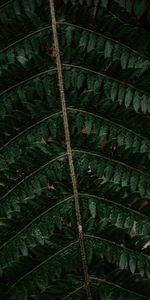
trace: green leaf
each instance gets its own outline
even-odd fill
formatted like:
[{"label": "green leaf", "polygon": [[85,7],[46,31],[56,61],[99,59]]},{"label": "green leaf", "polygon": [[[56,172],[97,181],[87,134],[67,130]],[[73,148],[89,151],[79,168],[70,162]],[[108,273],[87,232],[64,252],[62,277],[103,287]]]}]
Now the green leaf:
[{"label": "green leaf", "polygon": [[138,262],[137,263],[139,272],[142,277],[144,276],[145,272],[145,260],[143,256],[139,256],[138,258]]},{"label": "green leaf", "polygon": [[145,196],[147,183],[145,179],[143,178],[141,178],[139,182],[139,191],[141,196],[144,197]]},{"label": "green leaf", "polygon": [[121,84],[119,87],[118,96],[118,100],[120,105],[124,103],[124,100],[126,92],[125,86],[124,88]]},{"label": "green leaf", "polygon": [[130,88],[127,90],[127,92],[125,96],[125,101],[124,99],[125,103],[126,108],[127,108],[131,105],[132,99],[133,94]]},{"label": "green leaf", "polygon": [[20,239],[19,243],[19,247],[21,252],[23,256],[28,256],[28,251],[25,241],[22,239]]},{"label": "green leaf", "polygon": [[148,100],[147,96],[143,95],[141,101],[141,108],[143,113],[147,113],[148,105]]},{"label": "green leaf", "polygon": [[110,41],[108,39],[105,44],[104,54],[104,58],[109,58],[113,55],[112,54],[113,47]]},{"label": "green leaf", "polygon": [[123,70],[125,70],[127,68],[129,57],[128,52],[124,50],[121,56],[121,65]]},{"label": "green leaf", "polygon": [[140,98],[137,92],[136,92],[133,98],[133,107],[136,112],[138,112],[138,111],[140,107]]},{"label": "green leaf", "polygon": [[128,262],[128,256],[125,251],[123,251],[120,257],[119,265],[120,269],[124,270],[125,269],[127,268]]},{"label": "green leaf", "polygon": [[41,229],[35,228],[34,231],[34,235],[37,240],[39,243],[39,244],[44,245],[44,239],[42,234],[40,230]]},{"label": "green leaf", "polygon": [[92,218],[95,218],[96,214],[96,203],[94,201],[90,200],[89,201],[89,207],[90,213]]},{"label": "green leaf", "polygon": [[112,85],[111,90],[111,98],[114,102],[116,100],[118,93],[118,84],[114,82]]},{"label": "green leaf", "polygon": [[92,51],[95,47],[96,43],[96,35],[95,35],[91,33],[89,36],[89,40],[87,48],[87,52],[88,52]]},{"label": "green leaf", "polygon": [[84,49],[85,49],[88,43],[88,35],[86,31],[83,31],[80,39],[79,46],[83,48]]},{"label": "green leaf", "polygon": [[85,123],[86,129],[86,134],[89,135],[91,134],[92,127],[93,125],[93,121],[92,117],[88,117],[87,121],[86,119],[86,125]]},{"label": "green leaf", "polygon": [[77,81],[77,88],[79,89],[83,86],[85,79],[85,74],[84,73],[80,73],[78,76]]},{"label": "green leaf", "polygon": [[136,270],[137,266],[136,265],[136,257],[132,254],[130,254],[129,259],[129,266],[132,274],[134,274]]},{"label": "green leaf", "polygon": [[100,78],[96,80],[94,84],[94,90],[95,92],[99,92],[101,88],[102,84],[102,80]]},{"label": "green leaf", "polygon": [[15,64],[15,54],[13,49],[9,49],[7,53],[7,58],[10,64]]},{"label": "green leaf", "polygon": [[16,56],[16,57],[21,64],[24,65],[26,64],[27,60],[24,56],[18,55],[20,56]]},{"label": "green leaf", "polygon": [[134,192],[137,190],[139,178],[138,177],[136,174],[133,174],[130,179],[131,191]]},{"label": "green leaf", "polygon": [[112,166],[110,165],[108,165],[105,170],[105,174],[106,178],[108,181],[112,179],[114,170]]},{"label": "green leaf", "polygon": [[137,60],[137,58],[133,56],[130,56],[128,63],[128,68],[135,68]]},{"label": "green leaf", "polygon": [[70,46],[72,42],[72,31],[73,31],[72,27],[67,27],[66,32],[66,37],[67,45]]}]

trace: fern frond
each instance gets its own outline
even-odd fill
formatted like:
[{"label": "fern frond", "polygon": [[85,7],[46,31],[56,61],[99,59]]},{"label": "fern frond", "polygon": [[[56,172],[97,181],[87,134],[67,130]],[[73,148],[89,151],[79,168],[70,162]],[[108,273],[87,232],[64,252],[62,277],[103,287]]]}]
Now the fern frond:
[{"label": "fern frond", "polygon": [[[63,162],[65,158],[65,154],[62,154],[58,156],[58,157],[51,160],[49,162],[42,166],[18,183],[11,189],[5,194],[0,198],[0,202],[1,200],[3,202],[5,198],[8,200],[1,204],[1,211],[4,215],[11,214],[12,208],[14,204],[15,207],[15,204],[19,204],[20,200],[26,202],[27,197],[34,194],[35,193],[40,193],[42,187],[46,187],[48,183],[48,177],[52,174],[50,169],[49,171],[49,165],[54,163],[53,167],[54,169],[53,176],[60,179],[60,175],[62,176],[62,174],[58,174],[57,173],[57,163],[61,165]],[[31,185],[29,189],[28,181],[30,181]]]},{"label": "fern frond", "polygon": [[150,223],[149,217],[140,213],[136,211],[131,208],[119,203],[117,203],[109,199],[90,194],[88,194],[80,193],[83,203],[81,203],[84,214],[84,218],[88,212],[89,211],[90,211],[90,215],[95,218],[97,216],[96,215],[103,219],[105,219],[111,222],[111,224],[115,225],[121,228],[127,228],[129,233],[140,234],[144,234],[148,235],[149,233],[150,227],[149,221]]},{"label": "fern frond", "polygon": [[[144,174],[143,172],[136,169],[137,168],[130,167],[124,163],[117,161],[115,161],[107,157],[103,157],[100,155],[93,153],[89,151],[78,150],[74,150],[75,155],[75,159],[77,155],[76,169],[84,175],[84,173],[88,171],[89,165],[93,173],[96,173],[98,177],[102,177],[103,178],[105,182],[110,180],[114,182],[115,184],[115,179],[117,176],[117,184],[119,184],[123,187],[128,186],[130,186],[132,192],[139,191],[140,195],[142,196],[147,195],[149,198],[149,190],[150,186],[149,185],[150,181],[149,176],[148,174]],[[132,184],[132,178],[136,177],[137,176],[136,186]],[[108,166],[108,170],[107,172],[107,168]]]},{"label": "fern frond", "polygon": [[[136,272],[139,255],[135,250],[133,250],[129,249],[124,246],[124,250],[122,252],[122,245],[120,245],[112,241],[107,241],[107,239],[102,238],[99,236],[94,236],[90,234],[85,234],[85,237],[90,240],[91,240],[95,249],[96,255],[98,258],[102,258],[106,255],[107,258],[109,262],[113,263],[115,262],[120,269],[127,269],[129,268],[131,273],[133,274]],[[148,277],[149,271],[149,266],[150,260],[148,256],[142,253],[141,255],[140,253],[140,260],[142,257],[143,263],[143,267],[144,269],[144,264]],[[92,244],[90,242],[90,248]],[[141,266],[139,263],[139,267]],[[88,245],[87,248],[88,250]],[[140,268],[139,271],[141,270]]]},{"label": "fern frond", "polygon": [[[27,256],[29,251],[35,247],[39,245],[43,245],[48,243],[49,236],[53,235],[56,226],[60,229],[62,228],[61,222],[61,214],[63,215],[64,221],[67,216],[69,212],[70,215],[72,208],[72,196],[67,198],[50,207],[50,208],[43,212],[18,232],[10,239],[0,246],[1,260],[1,266],[2,270],[12,263],[16,260],[18,260],[20,256]],[[11,259],[8,264],[7,257],[8,253]],[[20,249],[20,254],[18,250],[16,253],[16,249]],[[54,219],[54,215],[57,216]]]},{"label": "fern frond", "polygon": [[[65,22],[58,22],[62,27],[66,27],[62,31],[63,44],[66,42],[66,46],[71,47],[72,42],[76,42],[76,47],[81,47],[85,51],[90,52],[96,49],[99,54],[103,53],[104,59],[110,58],[114,61],[119,60],[121,64],[122,69],[133,68],[137,68],[142,70],[139,71],[140,75],[144,71],[149,68],[150,64],[150,59],[147,57],[137,52],[131,48],[116,40],[111,37],[105,35],[101,33],[93,31],[93,30],[85,28],[81,26]],[[77,29],[80,33],[81,30],[81,34],[78,34]],[[75,35],[75,40],[73,39]]]},{"label": "fern frond", "polygon": [[0,188],[0,236],[1,296],[3,300],[51,299],[126,300],[149,299],[150,289],[150,171],[150,99],[149,74],[150,62],[149,5],[148,1],[88,0],[32,0],[2,0],[0,6],[0,117]]},{"label": "fern frond", "polygon": [[[141,90],[127,83],[122,82],[107,75],[92,70],[87,68],[75,65],[70,65],[64,64],[67,69],[71,67],[75,69],[75,71],[72,71],[72,78],[75,78],[75,74],[78,74],[78,72],[81,74],[85,74],[83,77],[85,82],[86,80],[87,82],[88,88],[92,90],[94,89],[94,84],[100,85],[99,86],[99,90],[101,86],[102,88],[103,86],[104,94],[105,96],[113,101],[113,102],[118,101],[121,106],[122,104],[127,108],[132,106],[136,112],[138,112],[140,107],[143,113],[149,113],[150,107],[150,101],[149,94],[145,93]],[[76,87],[77,89],[77,82],[74,82],[74,88]],[[83,85],[84,82],[81,81]]]},{"label": "fern frond", "polygon": [[[66,263],[66,255],[64,258],[63,256],[64,252],[67,255],[68,260],[72,258],[70,257],[74,254],[77,259],[78,255],[78,254],[76,250],[77,249],[76,245],[78,244],[78,240],[70,243],[62,249],[58,251],[38,265],[33,269],[29,272],[27,273],[12,285],[8,291],[7,295],[8,299],[11,299],[12,295],[11,293],[13,292],[16,299],[19,299],[20,295],[19,291],[21,287],[22,289],[23,287],[25,294],[26,294],[25,289],[25,288],[29,282],[32,282],[32,285],[30,287],[30,292],[36,291],[36,285],[38,285],[38,280],[39,282],[42,273],[44,272],[45,276],[44,281],[42,281],[42,286],[44,283],[43,287],[47,287],[47,284],[49,276],[52,275],[54,279],[61,275],[59,275],[61,271],[61,262],[60,258],[64,260]],[[69,267],[70,270],[71,266],[71,263]],[[72,260],[72,265],[74,264]],[[26,296],[24,294],[23,297]],[[55,273],[54,271],[55,268]],[[18,288],[19,285],[19,290]]]},{"label": "fern frond", "polygon": [[93,283],[94,286],[94,281],[96,286],[95,285],[96,290],[99,286],[99,295],[102,295],[103,298],[102,299],[110,299],[115,300],[119,293],[120,299],[122,299],[122,300],[126,298],[129,299],[134,299],[145,300],[149,298],[147,297],[139,294],[133,291],[128,289],[127,287],[125,288],[116,284],[116,283],[109,282],[109,280],[92,276],[91,279],[91,280]]}]

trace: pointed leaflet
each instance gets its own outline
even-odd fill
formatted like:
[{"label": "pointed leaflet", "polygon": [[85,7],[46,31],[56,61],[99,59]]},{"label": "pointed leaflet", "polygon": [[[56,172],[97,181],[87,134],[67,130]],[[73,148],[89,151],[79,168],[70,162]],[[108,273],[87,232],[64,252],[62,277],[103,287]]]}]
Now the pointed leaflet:
[{"label": "pointed leaflet", "polygon": [[105,169],[105,174],[107,181],[111,180],[113,175],[114,170],[112,166],[110,165],[108,165]]},{"label": "pointed leaflet", "polygon": [[[35,53],[32,47],[31,41],[27,40],[26,40],[23,45],[25,54],[28,59],[31,59],[34,54],[35,56]],[[38,53],[37,51],[36,53]]]},{"label": "pointed leaflet", "polygon": [[149,145],[148,147],[147,141],[144,140],[144,142],[143,140],[140,146],[140,152],[147,152],[149,149]]},{"label": "pointed leaflet", "polygon": [[140,105],[140,97],[138,93],[136,91],[135,94],[133,98],[133,107],[136,112],[138,112]]},{"label": "pointed leaflet", "polygon": [[88,43],[88,33],[84,31],[83,31],[80,39],[79,46],[83,48],[85,50],[86,47]]},{"label": "pointed leaflet", "polygon": [[137,60],[137,58],[136,57],[131,55],[128,62],[128,68],[134,68],[136,64]]},{"label": "pointed leaflet", "polygon": [[108,81],[108,80],[104,82],[104,92],[106,96],[106,97],[110,98],[111,85],[112,85],[111,81]]},{"label": "pointed leaflet", "polygon": [[138,265],[138,270],[141,276],[143,277],[145,273],[145,260],[143,256],[139,256],[138,258],[137,267]]},{"label": "pointed leaflet", "polygon": [[104,58],[109,58],[113,55],[112,54],[113,47],[110,41],[108,39],[105,43],[104,56]]},{"label": "pointed leaflet", "polygon": [[122,172],[122,169],[120,168],[116,168],[114,175],[113,180],[115,184],[120,184]]},{"label": "pointed leaflet", "polygon": [[70,27],[67,27],[66,32],[66,37],[67,45],[70,46],[72,42],[72,29],[73,31],[72,27],[68,26]]},{"label": "pointed leaflet", "polygon": [[117,97],[118,93],[118,84],[115,82],[112,83],[111,92],[111,97],[112,101],[115,101]]},{"label": "pointed leaflet", "polygon": [[99,92],[101,88],[102,84],[102,80],[103,79],[99,78],[95,80],[94,86],[94,90],[95,92]]},{"label": "pointed leaflet", "polygon": [[28,251],[25,241],[22,239],[20,239],[18,244],[18,248],[19,247],[21,252],[23,256],[28,256]]},{"label": "pointed leaflet", "polygon": [[129,87],[125,96],[125,105],[127,109],[131,104],[133,94],[131,89]]},{"label": "pointed leaflet", "polygon": [[133,138],[132,134],[128,133],[127,133],[125,137],[125,143],[126,147],[124,148],[131,148],[133,144]]},{"label": "pointed leaflet", "polygon": [[86,134],[89,135],[91,134],[92,126],[93,122],[93,118],[90,116],[89,116],[86,121],[86,125],[85,123],[86,129]]},{"label": "pointed leaflet", "polygon": [[14,64],[15,62],[15,56],[14,49],[9,49],[6,55],[7,55],[7,58],[10,64]]},{"label": "pointed leaflet", "polygon": [[97,40],[97,48],[99,52],[104,50],[105,46],[105,40],[101,35]]},{"label": "pointed leaflet", "polygon": [[121,183],[122,187],[124,187],[128,185],[129,184],[130,174],[130,170],[127,170],[127,169],[123,171],[121,179]]},{"label": "pointed leaflet", "polygon": [[121,106],[124,102],[124,101],[126,90],[124,86],[120,85],[118,89],[119,89],[118,96],[118,101]]},{"label": "pointed leaflet", "polygon": [[134,274],[136,270],[136,259],[135,255],[131,254],[130,253],[129,262],[129,266],[132,274]]},{"label": "pointed leaflet", "polygon": [[139,178],[135,173],[134,175],[134,171],[130,178],[130,182],[131,192],[135,192],[137,190]]},{"label": "pointed leaflet", "polygon": [[119,264],[120,269],[126,269],[127,268],[128,260],[128,256],[126,252],[124,251],[123,251],[120,257]]},{"label": "pointed leaflet", "polygon": [[89,36],[89,40],[87,48],[87,52],[89,52],[95,48],[96,42],[96,35],[95,35],[91,33]]},{"label": "pointed leaflet", "polygon": [[80,89],[82,87],[85,80],[85,74],[81,72],[81,73],[78,74],[77,81],[77,88]]},{"label": "pointed leaflet", "polygon": [[147,181],[142,177],[141,177],[138,185],[139,191],[141,196],[144,197],[146,193]]},{"label": "pointed leaflet", "polygon": [[148,106],[148,97],[144,95],[142,97],[141,104],[141,108],[143,113],[145,114],[147,112]]},{"label": "pointed leaflet", "polygon": [[128,52],[123,49],[123,52],[121,56],[121,65],[123,70],[126,69],[128,62],[129,56]]},{"label": "pointed leaflet", "polygon": [[88,74],[87,79],[87,81],[88,89],[92,91],[94,90],[95,78],[92,74]]},{"label": "pointed leaflet", "polygon": [[20,63],[20,64],[25,65],[27,62],[27,58],[26,60],[25,56],[18,55],[17,57],[16,55],[16,57]]},{"label": "pointed leaflet", "polygon": [[115,44],[115,46],[113,48],[113,61],[118,60],[120,59],[122,52],[122,48],[119,44]]},{"label": "pointed leaflet", "polygon": [[104,124],[100,127],[99,136],[102,137],[104,139],[107,134],[109,129],[107,125],[105,124]]},{"label": "pointed leaflet", "polygon": [[96,203],[94,201],[90,200],[89,201],[89,208],[91,216],[91,217],[95,218],[96,214]]}]

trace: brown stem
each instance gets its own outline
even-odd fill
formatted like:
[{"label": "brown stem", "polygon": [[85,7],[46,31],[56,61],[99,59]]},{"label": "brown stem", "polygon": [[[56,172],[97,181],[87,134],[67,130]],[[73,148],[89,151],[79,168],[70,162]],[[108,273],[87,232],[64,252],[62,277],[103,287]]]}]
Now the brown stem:
[{"label": "brown stem", "polygon": [[82,264],[84,273],[85,281],[85,287],[87,295],[87,299],[90,300],[92,299],[91,295],[90,286],[90,281],[88,271],[87,259],[86,258],[84,242],[84,238],[82,226],[81,215],[79,201],[79,196],[77,188],[77,183],[74,165],[73,160],[73,156],[71,146],[69,127],[68,120],[66,101],[65,97],[64,86],[62,67],[60,55],[58,36],[57,30],[57,26],[55,13],[54,2],[53,0],[49,0],[51,18],[52,22],[52,29],[54,42],[54,46],[56,51],[56,60],[58,79],[58,83],[59,87],[61,104],[62,108],[62,112],[64,127],[66,146],[70,170],[70,174],[72,182],[74,199],[75,203],[75,207],[77,223],[79,239],[81,255]]}]

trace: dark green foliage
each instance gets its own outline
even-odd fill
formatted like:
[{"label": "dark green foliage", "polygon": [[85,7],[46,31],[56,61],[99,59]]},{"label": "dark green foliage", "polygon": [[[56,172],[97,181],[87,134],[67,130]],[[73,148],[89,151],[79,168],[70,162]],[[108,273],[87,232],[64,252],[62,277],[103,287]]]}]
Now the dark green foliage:
[{"label": "dark green foliage", "polygon": [[[149,30],[150,16],[150,4],[148,0],[106,0],[56,0],[55,4],[66,99],[73,158],[76,175],[86,254],[92,299],[109,300],[142,300],[150,298],[150,146],[150,34]],[[54,47],[48,1],[36,0],[2,0],[0,6],[0,123],[1,127],[0,142],[1,149],[0,156],[0,225],[1,235],[0,240],[1,300],[47,300],[67,299],[74,300],[87,299],[76,219],[74,197],[67,155],[56,67],[56,53]]]}]

